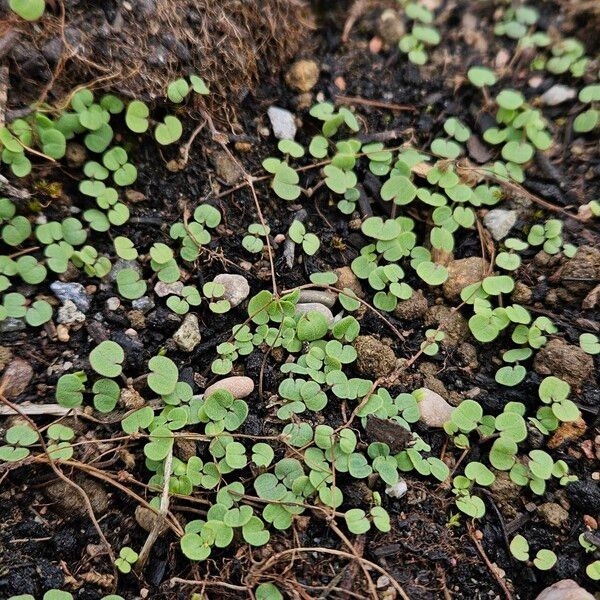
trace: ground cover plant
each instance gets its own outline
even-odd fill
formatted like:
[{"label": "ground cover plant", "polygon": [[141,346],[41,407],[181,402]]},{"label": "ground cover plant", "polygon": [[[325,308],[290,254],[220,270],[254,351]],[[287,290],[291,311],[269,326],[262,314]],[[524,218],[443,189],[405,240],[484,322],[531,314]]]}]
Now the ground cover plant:
[{"label": "ground cover plant", "polygon": [[[0,136],[2,171],[0,182],[0,501],[7,516],[0,528],[0,596],[8,598],[258,598],[533,598],[553,584],[581,595],[598,590],[600,546],[598,383],[600,269],[597,47],[573,26],[588,14],[560,3],[487,6],[440,1],[311,6],[319,26],[304,54],[273,79],[265,72],[255,93],[236,106],[214,110],[212,72],[179,72],[165,82],[157,98],[127,95],[108,81],[80,82],[65,94],[50,85],[41,99],[23,109],[17,85]],[[13,27],[44,26],[59,13],[49,2],[10,1]]]}]

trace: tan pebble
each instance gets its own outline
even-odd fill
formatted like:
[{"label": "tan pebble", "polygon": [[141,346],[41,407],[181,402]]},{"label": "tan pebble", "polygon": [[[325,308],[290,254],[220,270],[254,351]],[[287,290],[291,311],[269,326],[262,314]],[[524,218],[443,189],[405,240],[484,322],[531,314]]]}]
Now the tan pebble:
[{"label": "tan pebble", "polygon": [[207,388],[204,393],[204,397],[207,397],[214,392],[218,390],[224,390],[228,391],[236,398],[244,398],[251,394],[255,387],[254,382],[251,378],[244,376],[231,376],[214,383]]},{"label": "tan pebble", "polygon": [[67,343],[70,339],[69,330],[65,325],[61,324],[59,324],[56,328],[58,341]]},{"label": "tan pebble", "polygon": [[347,85],[345,79],[341,76],[339,76],[335,78],[334,82],[337,87],[342,91],[346,91]]},{"label": "tan pebble", "polygon": [[383,43],[380,37],[376,36],[375,36],[370,40],[369,45],[369,49],[370,53],[374,54],[378,54],[381,50],[383,45]]}]

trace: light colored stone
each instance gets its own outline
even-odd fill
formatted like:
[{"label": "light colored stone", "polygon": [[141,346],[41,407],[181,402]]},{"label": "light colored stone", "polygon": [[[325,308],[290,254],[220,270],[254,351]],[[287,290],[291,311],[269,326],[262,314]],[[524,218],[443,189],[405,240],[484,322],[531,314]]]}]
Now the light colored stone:
[{"label": "light colored stone", "polygon": [[119,298],[117,297],[110,297],[106,302],[106,306],[107,310],[111,311],[115,311],[116,310],[120,307],[121,303]]},{"label": "light colored stone", "polygon": [[594,596],[583,588],[573,580],[569,579],[563,579],[546,588],[537,596],[535,600],[594,600]]},{"label": "light colored stone", "polygon": [[154,290],[158,297],[164,297],[170,295],[180,295],[184,286],[183,282],[179,281],[172,283],[167,283],[160,281],[155,284]]},{"label": "light colored stone", "polygon": [[570,87],[559,84],[555,84],[542,94],[540,98],[541,101],[548,106],[555,106],[572,99],[576,97],[577,91]]},{"label": "light colored stone", "polygon": [[301,92],[309,92],[317,83],[319,75],[319,66],[315,61],[303,59],[294,62],[286,74],[285,79],[289,86]]},{"label": "light colored stone", "polygon": [[289,110],[274,106],[268,108],[268,116],[270,120],[274,136],[278,139],[286,139],[293,140],[295,136],[297,129],[295,122],[294,116]]},{"label": "light colored stone", "polygon": [[116,282],[118,273],[125,269],[131,269],[135,271],[138,275],[142,276],[142,269],[140,263],[136,260],[127,260],[120,258],[118,258],[113,265],[111,271],[106,275],[106,279],[111,282]]},{"label": "light colored stone", "polygon": [[518,212],[514,210],[496,209],[491,209],[484,217],[483,221],[485,226],[490,232],[495,241],[499,241],[506,237],[515,224],[518,218]]},{"label": "light colored stone", "polygon": [[331,309],[337,300],[337,295],[329,291],[321,290],[306,289],[299,292],[298,303],[319,303]]},{"label": "light colored stone", "polygon": [[228,391],[236,398],[244,398],[250,395],[253,391],[255,386],[254,382],[251,378],[244,376],[231,376],[214,383],[205,390],[204,395],[205,399],[217,390],[224,390]]},{"label": "light colored stone", "polygon": [[387,496],[398,499],[401,498],[406,494],[408,489],[406,481],[401,478],[393,485],[385,488],[385,492]]},{"label": "light colored stone", "polygon": [[420,412],[420,416],[419,420],[429,427],[442,427],[444,423],[448,422],[454,408],[440,395],[427,388],[422,388],[414,392],[417,399]]},{"label": "light colored stone", "polygon": [[198,319],[196,315],[188,313],[180,327],[173,335],[173,341],[175,342],[179,349],[185,352],[192,352],[201,341],[201,337]]},{"label": "light colored stone", "polygon": [[248,282],[244,276],[236,274],[219,274],[214,279],[215,283],[223,285],[225,289],[224,298],[229,301],[232,307],[236,307],[247,298],[250,292],[250,288]]},{"label": "light colored stone", "polygon": [[296,306],[296,315],[302,315],[306,314],[311,311],[315,311],[323,314],[327,320],[329,325],[333,324],[334,320],[334,317],[330,309],[326,306],[322,304],[313,302],[307,303],[298,303]]},{"label": "light colored stone", "polygon": [[78,309],[74,302],[70,300],[66,300],[63,305],[57,310],[57,323],[68,325],[71,324],[81,323],[85,322],[86,318],[85,314]]},{"label": "light colored stone", "polygon": [[460,293],[466,287],[472,284],[482,281],[488,269],[489,264],[486,260],[479,257],[470,257],[451,261],[447,267],[449,276],[447,280],[443,285],[443,291],[446,298],[452,301],[456,301],[460,299]]},{"label": "light colored stone", "polygon": [[155,306],[154,302],[147,296],[144,296],[140,298],[132,301],[132,307],[137,310],[139,310],[146,313],[153,309]]}]

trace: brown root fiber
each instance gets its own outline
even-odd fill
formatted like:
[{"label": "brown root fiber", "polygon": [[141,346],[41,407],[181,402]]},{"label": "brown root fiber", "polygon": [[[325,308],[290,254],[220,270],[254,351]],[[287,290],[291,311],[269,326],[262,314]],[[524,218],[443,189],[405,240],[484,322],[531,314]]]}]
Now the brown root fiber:
[{"label": "brown root fiber", "polygon": [[53,96],[60,97],[77,85],[97,82],[127,97],[135,97],[148,101],[165,96],[166,84],[178,77],[195,73],[204,78],[213,93],[205,99],[208,109],[224,106],[235,107],[257,83],[260,77],[277,71],[297,52],[312,24],[304,0],[138,0],[101,2],[69,0],[47,3],[47,12],[38,23],[29,24],[9,13],[0,22],[0,48],[4,39],[10,38],[8,53],[11,81],[9,96],[31,103],[45,97],[51,87]]}]

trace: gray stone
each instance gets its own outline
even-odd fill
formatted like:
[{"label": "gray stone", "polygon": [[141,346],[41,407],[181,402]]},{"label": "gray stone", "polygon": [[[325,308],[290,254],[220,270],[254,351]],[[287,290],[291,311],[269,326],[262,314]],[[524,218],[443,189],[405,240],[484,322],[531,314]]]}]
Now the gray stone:
[{"label": "gray stone", "polygon": [[108,299],[107,298],[106,305],[107,310],[111,311],[115,311],[116,310],[120,307],[121,303],[119,298],[117,297],[112,297]]},{"label": "gray stone", "polygon": [[253,391],[255,386],[254,382],[251,378],[244,376],[231,376],[214,383],[205,390],[204,397],[206,398],[216,391],[221,390],[229,391],[234,397],[240,399],[249,396]]},{"label": "gray stone", "polygon": [[290,111],[272,105],[268,110],[268,116],[270,120],[274,136],[278,139],[286,139],[293,140],[295,136],[297,129],[295,122],[294,116]]},{"label": "gray stone", "polygon": [[188,313],[185,317],[183,322],[177,331],[173,334],[173,341],[175,342],[179,349],[185,352],[192,352],[201,341],[201,337],[198,319],[196,315]]},{"label": "gray stone", "polygon": [[506,237],[516,222],[518,217],[518,212],[513,210],[497,209],[492,209],[485,215],[483,220],[484,224],[491,234],[495,241],[499,241]]},{"label": "gray stone", "polygon": [[329,325],[333,324],[334,320],[334,316],[329,308],[321,303],[310,302],[308,303],[298,303],[296,306],[296,315],[303,315],[309,312],[314,311],[321,313],[327,320]]},{"label": "gray stone", "polygon": [[583,588],[573,580],[569,579],[563,579],[546,588],[537,596],[535,600],[594,600],[594,596]]},{"label": "gray stone", "polygon": [[51,289],[55,296],[64,303],[69,300],[72,301],[79,310],[85,313],[90,307],[90,299],[85,290],[84,286],[78,283],[72,282],[65,283],[59,281],[55,281],[50,286]]},{"label": "gray stone", "polygon": [[318,290],[306,289],[299,292],[298,303],[319,303],[331,309],[337,300],[337,294],[324,290]]},{"label": "gray stone", "polygon": [[414,392],[417,399],[420,412],[420,416],[419,420],[429,427],[441,427],[449,420],[454,408],[440,395],[427,388],[422,388]]},{"label": "gray stone", "polygon": [[575,89],[559,84],[555,84],[546,91],[540,98],[541,101],[548,106],[555,106],[572,99],[576,97],[577,93]]},{"label": "gray stone", "polygon": [[247,298],[250,292],[250,288],[248,282],[244,276],[236,274],[220,274],[215,277],[213,282],[224,286],[225,290],[223,298],[229,301],[232,307],[236,307]]},{"label": "gray stone", "polygon": [[147,296],[144,296],[140,298],[132,301],[132,307],[137,310],[141,310],[142,312],[147,313],[155,307],[155,303]]},{"label": "gray stone", "polygon": [[24,322],[20,319],[12,317],[8,317],[0,322],[0,333],[6,333],[20,331],[24,330],[26,326]]},{"label": "gray stone", "polygon": [[63,305],[57,310],[57,323],[68,325],[71,324],[81,323],[85,322],[86,318],[85,314],[78,309],[74,302],[70,300],[66,300]]}]

